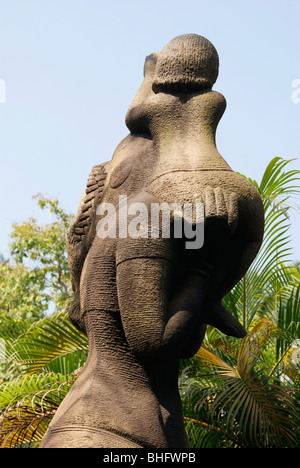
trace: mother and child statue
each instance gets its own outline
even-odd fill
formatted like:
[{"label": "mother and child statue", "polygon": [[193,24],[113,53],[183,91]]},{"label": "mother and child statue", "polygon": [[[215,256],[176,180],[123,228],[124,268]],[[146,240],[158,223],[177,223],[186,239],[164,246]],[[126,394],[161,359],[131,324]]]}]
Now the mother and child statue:
[{"label": "mother and child statue", "polygon": [[212,88],[218,76],[219,58],[215,47],[204,37],[194,34],[185,34],[174,38],[160,51],[147,56],[144,67],[144,79],[126,114],[126,124],[130,132],[118,145],[110,161],[93,167],[76,216],[67,236],[68,257],[74,297],[69,313],[72,323],[88,336],[89,347],[88,358],[71,389],[59,407],[40,446],[47,448],[185,448],[189,446],[184,426],[181,401],[178,390],[178,372],[180,359],[193,357],[202,344],[208,323],[228,336],[243,338],[247,332],[234,316],[222,306],[222,299],[244,275],[256,256],[262,242],[264,227],[264,211],[260,195],[248,180],[232,170],[217,150],[215,137],[217,126],[227,105],[224,96]]}]

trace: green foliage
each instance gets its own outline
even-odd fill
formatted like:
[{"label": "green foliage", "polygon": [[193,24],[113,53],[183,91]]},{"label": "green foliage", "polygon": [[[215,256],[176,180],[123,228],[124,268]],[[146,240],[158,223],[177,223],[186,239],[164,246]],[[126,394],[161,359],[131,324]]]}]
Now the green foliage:
[{"label": "green foliage", "polygon": [[232,447],[256,448],[297,447],[299,443],[299,408],[291,388],[283,385],[281,380],[273,376],[271,371],[265,363],[263,353],[268,347],[268,343],[278,332],[277,327],[264,319],[253,331],[244,338],[232,363],[221,358],[213,341],[207,343],[208,347],[201,347],[193,361],[193,365],[182,375],[181,388],[183,399],[190,408],[194,423],[203,424],[208,435],[212,436],[216,433],[220,442],[220,435],[222,435],[220,446]]},{"label": "green foliage", "polygon": [[300,280],[299,269],[289,263],[291,251],[289,243],[290,212],[293,207],[291,197],[296,197],[299,193],[299,183],[300,171],[292,170],[285,172],[286,166],[292,162],[275,157],[267,167],[260,184],[251,180],[260,193],[264,204],[265,214],[265,233],[262,248],[245,276],[235,288],[224,299],[224,306],[240,320],[248,331],[248,335],[239,343],[235,339],[224,336],[214,329],[209,329],[203,346],[189,363],[184,363],[180,381],[181,394],[186,416],[186,427],[192,446],[198,446],[200,440],[195,440],[193,431],[196,425],[201,426],[200,439],[207,440],[217,434],[217,447],[276,448],[298,448],[300,444],[299,421],[300,379],[300,360],[293,358],[300,353],[300,303]]},{"label": "green foliage", "polygon": [[49,200],[40,195],[35,197],[41,210],[47,210],[53,218],[51,222],[43,226],[38,225],[35,219],[31,218],[27,221],[20,224],[14,223],[11,236],[12,240],[10,247],[11,257],[8,261],[2,261],[0,265],[0,312],[6,315],[22,317],[33,322],[42,317],[51,307],[57,310],[65,310],[72,296],[65,242],[66,233],[71,221],[72,216],[63,211],[56,200]]},{"label": "green foliage", "polygon": [[65,374],[69,374],[82,367],[86,359],[87,351],[87,337],[76,329],[71,323],[68,316],[65,312],[56,312],[44,318],[35,323],[23,334],[14,342],[13,349],[14,354],[13,359],[22,369],[22,373],[32,374],[42,372],[56,372]]},{"label": "green foliage", "polygon": [[63,398],[65,397],[75,379],[75,375],[65,375],[50,372],[46,374],[28,375],[24,375],[11,381],[7,385],[2,385],[0,397],[0,408],[2,412],[0,416],[0,425],[1,429],[0,438],[0,446],[5,447],[31,446],[37,446],[45,434],[49,424]]},{"label": "green foliage", "polygon": [[13,447],[26,444],[38,444],[44,435],[51,420],[61,402],[74,382],[87,357],[87,338],[72,325],[66,312],[55,312],[37,321],[32,324],[21,319],[16,319],[9,317],[0,317],[0,335],[6,346],[4,374],[10,377],[0,381],[0,447]]}]

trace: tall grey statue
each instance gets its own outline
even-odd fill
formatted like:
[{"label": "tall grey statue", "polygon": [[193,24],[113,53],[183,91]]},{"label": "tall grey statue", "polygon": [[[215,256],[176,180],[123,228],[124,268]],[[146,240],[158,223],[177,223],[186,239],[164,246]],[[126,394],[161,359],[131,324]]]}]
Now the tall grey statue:
[{"label": "tall grey statue", "polygon": [[[240,338],[247,334],[239,322],[222,306],[222,299],[241,279],[253,261],[261,245],[264,226],[263,206],[259,194],[249,181],[232,170],[217,150],[215,139],[216,128],[226,106],[224,96],[212,89],[218,75],[219,61],[217,51],[207,39],[193,33],[174,38],[159,52],[154,52],[145,59],[144,80],[127,112],[126,123],[130,133],[117,147],[110,162],[93,167],[75,220],[68,233],[68,257],[75,299],[70,310],[70,319],[88,337],[89,351],[87,362],[55,415],[40,446],[46,448],[66,447],[127,448],[188,448],[178,387],[179,359],[193,356],[202,344],[207,323],[232,336]],[[181,221],[190,230],[179,228],[178,207],[189,208],[188,214],[182,209]],[[193,234],[204,233],[204,239],[192,246]],[[162,207],[175,207],[168,218],[164,218]],[[153,224],[153,207],[159,207],[159,216]]]}]

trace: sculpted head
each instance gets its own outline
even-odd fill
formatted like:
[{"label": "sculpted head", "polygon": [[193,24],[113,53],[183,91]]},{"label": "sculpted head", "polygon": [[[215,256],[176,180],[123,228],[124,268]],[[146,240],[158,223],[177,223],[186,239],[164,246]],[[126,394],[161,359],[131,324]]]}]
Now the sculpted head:
[{"label": "sculpted head", "polygon": [[160,53],[157,61],[153,83],[153,88],[154,92],[161,92],[200,91],[205,88],[212,88],[218,76],[219,60],[218,54],[212,43],[202,36],[194,34],[184,34],[176,37],[167,44]]},{"label": "sculpted head", "polygon": [[154,52],[146,58],[144,68],[144,80],[129,108],[126,117],[126,124],[132,132],[145,130],[147,125],[143,121],[147,114],[147,99],[152,95],[160,92],[167,93],[201,92],[206,89],[211,89],[218,76],[219,64],[219,59],[217,51],[211,42],[202,36],[195,34],[186,34],[175,37],[159,52]]}]

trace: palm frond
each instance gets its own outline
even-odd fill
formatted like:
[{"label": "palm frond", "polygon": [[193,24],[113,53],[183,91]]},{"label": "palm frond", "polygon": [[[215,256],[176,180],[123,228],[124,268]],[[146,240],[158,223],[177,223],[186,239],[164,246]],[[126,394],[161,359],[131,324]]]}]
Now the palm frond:
[{"label": "palm frond", "polygon": [[82,367],[87,355],[88,342],[86,336],[80,332],[72,325],[66,312],[56,312],[36,322],[21,336],[14,342],[14,360],[22,366],[23,372],[34,373],[44,370],[52,370],[69,373],[78,368]]},{"label": "palm frond", "polygon": [[17,317],[13,317],[9,315],[0,314],[0,362],[2,371],[8,376],[12,376],[16,371],[16,367],[14,362],[13,364],[13,359],[14,351],[13,346],[16,340],[22,335],[30,328],[31,324],[30,322],[24,319]]},{"label": "palm frond", "polygon": [[76,377],[74,375],[70,376],[65,376],[53,373],[49,373],[30,376],[26,375],[1,386],[0,407],[0,439],[0,445],[2,448],[23,446],[26,444],[35,444],[40,442],[47,430],[49,423],[63,399],[66,395],[74,381]]},{"label": "palm frond", "polygon": [[6,314],[0,313],[0,337],[6,341],[11,343],[26,331],[27,331],[31,324],[30,322],[22,318],[18,317],[13,317]]},{"label": "palm frond", "polygon": [[288,210],[290,205],[285,206],[286,200],[293,196],[299,194],[299,170],[289,170],[288,172],[284,172],[285,167],[295,160],[285,160],[279,157],[276,157],[271,160],[266,169],[262,178],[261,182],[257,187],[267,208],[277,209],[287,215],[286,207]]},{"label": "palm frond", "polygon": [[290,291],[285,290],[279,299],[278,310],[278,328],[282,332],[277,336],[276,345],[276,362],[272,370],[272,375],[274,372],[281,373],[285,378],[286,376],[295,384],[300,381],[299,372],[300,360],[293,360],[295,344],[300,342],[300,284],[299,284],[291,288],[286,288]]},{"label": "palm frond", "polygon": [[190,448],[215,448],[222,447],[222,443],[224,436],[229,440],[232,441],[232,446],[235,447],[238,441],[233,435],[225,431],[221,428],[213,426],[203,422],[186,416],[184,420],[185,429],[190,443]]},{"label": "palm frond", "polygon": [[287,160],[277,157],[271,161],[265,171],[260,184],[250,179],[261,195],[265,211],[265,232],[262,246],[258,255],[250,267],[245,277],[229,295],[236,295],[235,303],[237,309],[245,311],[247,328],[263,307],[265,298],[269,295],[276,296],[288,281],[288,272],[286,265],[290,260],[292,252],[289,233],[290,225],[289,213],[292,206],[292,197],[298,196],[300,192],[299,182],[300,178],[300,171],[295,169],[285,171],[287,165],[291,164],[293,160]]},{"label": "palm frond", "polygon": [[[217,427],[239,440],[243,447],[296,447],[299,442],[299,432],[298,428],[299,418],[294,399],[289,391],[275,378],[271,378],[264,363],[262,349],[276,332],[277,328],[275,324],[269,321],[264,321],[256,326],[253,334],[249,334],[243,339],[235,366],[230,365],[214,353],[202,348],[197,353],[196,358],[199,362],[198,366],[199,374],[189,382],[186,376],[184,396],[194,408],[194,418],[203,421],[207,424]],[[207,370],[203,374],[204,379],[201,386],[202,366]],[[209,378],[213,384],[208,386],[206,384]]]}]

